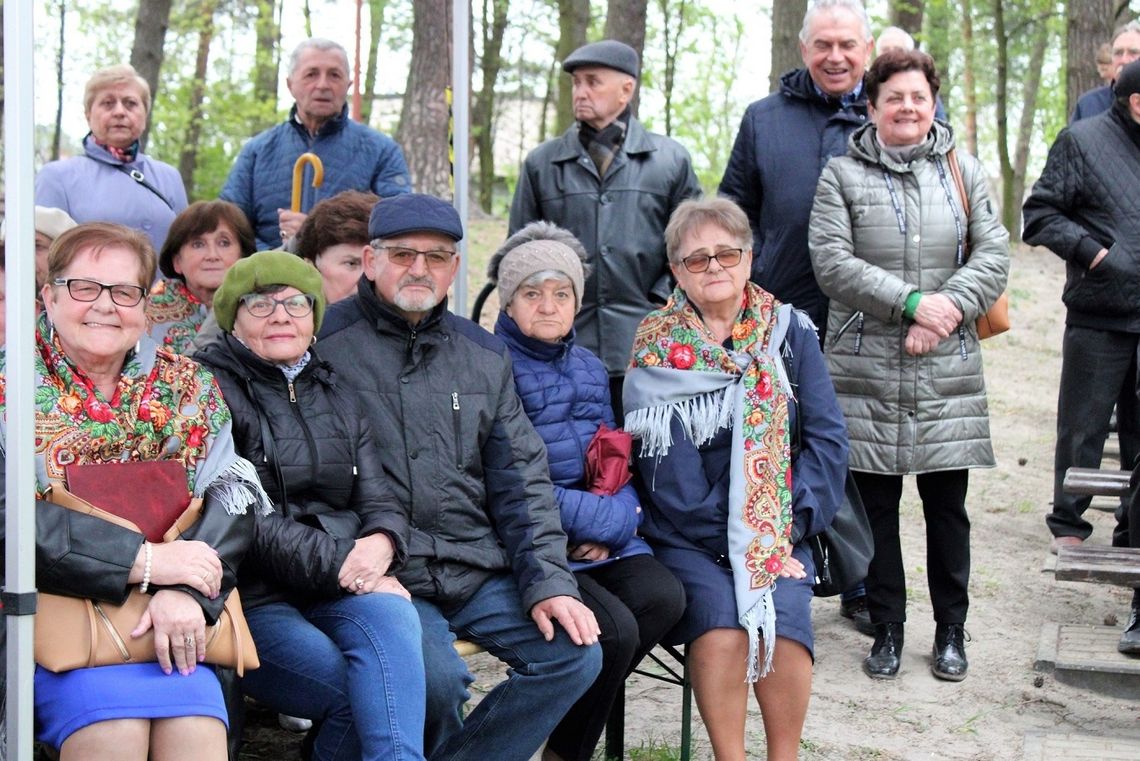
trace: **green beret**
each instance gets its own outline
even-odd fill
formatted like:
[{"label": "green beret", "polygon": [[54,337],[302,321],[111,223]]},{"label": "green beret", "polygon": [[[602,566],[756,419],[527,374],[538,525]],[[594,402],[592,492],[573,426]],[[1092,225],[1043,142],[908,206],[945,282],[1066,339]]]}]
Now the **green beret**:
[{"label": "green beret", "polygon": [[223,281],[213,298],[213,310],[218,323],[225,332],[232,332],[241,297],[272,285],[291,286],[314,297],[313,319],[315,335],[319,331],[325,307],[322,277],[314,265],[294,254],[282,251],[262,251],[237,261],[227,272]]}]

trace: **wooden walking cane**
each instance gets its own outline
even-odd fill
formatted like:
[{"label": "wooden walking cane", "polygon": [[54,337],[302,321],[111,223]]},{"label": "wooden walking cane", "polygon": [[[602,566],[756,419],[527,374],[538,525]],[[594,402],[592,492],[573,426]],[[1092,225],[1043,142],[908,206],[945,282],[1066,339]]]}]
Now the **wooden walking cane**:
[{"label": "wooden walking cane", "polygon": [[323,165],[321,160],[315,153],[305,152],[298,157],[293,168],[291,210],[295,212],[301,212],[301,200],[304,166],[309,163],[313,168],[312,188],[320,187],[323,182]]}]

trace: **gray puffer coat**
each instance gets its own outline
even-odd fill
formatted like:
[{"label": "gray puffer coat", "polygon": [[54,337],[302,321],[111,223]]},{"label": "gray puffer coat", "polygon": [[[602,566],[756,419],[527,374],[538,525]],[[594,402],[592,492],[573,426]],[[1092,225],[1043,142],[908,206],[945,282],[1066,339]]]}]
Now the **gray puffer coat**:
[{"label": "gray puffer coat", "polygon": [[[974,323],[1005,289],[1008,272],[1008,237],[988,198],[983,170],[974,157],[957,153],[971,206],[968,229],[945,157],[954,144],[951,128],[935,121],[925,146],[911,163],[902,166],[880,152],[873,124],[856,131],[850,138],[848,156],[833,158],[822,173],[811,216],[810,251],[817,282],[830,301],[826,351],[828,365],[850,430],[850,467],[857,471],[899,475],[994,465],[981,354]],[[922,356],[910,356],[903,346],[912,322],[902,316],[905,299],[913,290],[947,295],[963,311],[962,329]],[[969,241],[969,258],[963,266],[958,263],[959,220]]]}]

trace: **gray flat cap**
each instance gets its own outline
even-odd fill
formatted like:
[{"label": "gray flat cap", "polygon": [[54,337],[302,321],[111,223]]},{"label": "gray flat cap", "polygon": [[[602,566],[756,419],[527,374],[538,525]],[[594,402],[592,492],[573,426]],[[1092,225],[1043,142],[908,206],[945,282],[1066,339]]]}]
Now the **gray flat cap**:
[{"label": "gray flat cap", "polygon": [[615,40],[604,40],[585,45],[572,52],[563,62],[562,67],[565,72],[572,73],[575,69],[585,66],[599,66],[616,70],[629,75],[635,78],[639,78],[639,62],[638,55],[632,47]]}]

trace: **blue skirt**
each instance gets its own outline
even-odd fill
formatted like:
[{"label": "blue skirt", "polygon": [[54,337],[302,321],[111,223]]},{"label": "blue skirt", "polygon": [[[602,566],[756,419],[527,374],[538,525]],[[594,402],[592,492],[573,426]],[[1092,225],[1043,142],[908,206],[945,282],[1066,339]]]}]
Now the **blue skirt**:
[{"label": "blue skirt", "polygon": [[[687,607],[681,619],[663,640],[668,644],[687,644],[713,628],[739,628],[731,569],[716,563],[710,555],[699,550],[662,546],[654,546],[656,558],[673,572],[685,588]],[[814,658],[814,641],[810,608],[814,570],[811,554],[804,546],[797,545],[793,550],[793,556],[802,562],[807,572],[805,579],[778,578],[773,595],[776,618],[776,635],[802,644]]]},{"label": "blue skirt", "polygon": [[98,722],[119,719],[158,719],[188,716],[215,717],[228,727],[228,718],[220,685],[212,667],[200,664],[190,676],[182,676],[175,670],[169,675],[164,674],[156,662],[79,669],[57,674],[37,666],[34,677],[34,694],[36,739],[58,749],[73,732]]}]

